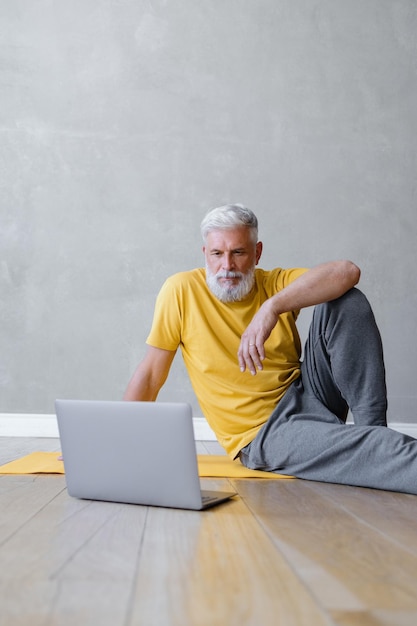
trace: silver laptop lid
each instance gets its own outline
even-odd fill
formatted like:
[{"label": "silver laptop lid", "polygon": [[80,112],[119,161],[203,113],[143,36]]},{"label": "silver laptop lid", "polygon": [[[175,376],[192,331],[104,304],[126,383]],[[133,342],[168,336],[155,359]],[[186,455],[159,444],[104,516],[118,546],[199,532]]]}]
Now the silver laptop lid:
[{"label": "silver laptop lid", "polygon": [[184,403],[65,400],[56,400],[56,410],[68,492],[73,497],[149,505],[196,509],[203,508],[198,471],[191,406]]}]

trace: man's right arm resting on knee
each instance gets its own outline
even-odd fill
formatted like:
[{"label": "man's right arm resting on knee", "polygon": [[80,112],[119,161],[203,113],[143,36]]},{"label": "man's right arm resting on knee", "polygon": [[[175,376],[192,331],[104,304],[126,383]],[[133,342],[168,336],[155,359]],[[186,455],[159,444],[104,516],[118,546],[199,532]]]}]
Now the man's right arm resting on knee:
[{"label": "man's right arm resting on knee", "polygon": [[166,380],[173,360],[176,353],[176,351],[165,350],[148,345],[146,354],[135,371],[128,385],[125,393],[123,399],[129,401],[155,401],[161,388]]}]

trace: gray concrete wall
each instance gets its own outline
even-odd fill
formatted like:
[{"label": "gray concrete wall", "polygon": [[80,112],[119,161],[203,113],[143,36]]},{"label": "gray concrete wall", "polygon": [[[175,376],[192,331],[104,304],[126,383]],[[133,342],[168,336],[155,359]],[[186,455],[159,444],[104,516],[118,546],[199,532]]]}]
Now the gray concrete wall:
[{"label": "gray concrete wall", "polygon": [[[417,128],[417,2],[411,0],[71,0],[0,0],[0,202],[0,412],[52,412],[55,396],[119,399],[138,360],[142,357],[156,293],[167,275],[203,263],[198,224],[208,208],[231,201],[243,202],[258,213],[265,249],[262,266],[309,266],[333,258],[351,258],[363,268],[361,286],[373,304],[385,345],[391,420],[416,422],[417,298],[416,134]],[[190,400],[200,415],[179,356],[161,399]],[[308,322],[308,310],[301,318],[302,333]]]}]

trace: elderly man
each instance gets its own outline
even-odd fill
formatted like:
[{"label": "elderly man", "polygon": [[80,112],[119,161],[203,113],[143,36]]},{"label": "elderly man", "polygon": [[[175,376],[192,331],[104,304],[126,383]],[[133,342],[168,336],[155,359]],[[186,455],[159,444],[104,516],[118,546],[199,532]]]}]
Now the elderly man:
[{"label": "elderly man", "polygon": [[[302,268],[265,270],[257,268],[262,252],[262,244],[258,239],[258,223],[253,211],[237,204],[212,209],[203,220],[201,226],[205,267],[175,274],[166,281],[158,296],[146,354],[134,373],[124,396],[125,400],[155,400],[168,375],[176,350],[180,347],[189,376],[204,415],[228,454],[250,468],[292,475],[306,479],[417,493],[417,440],[386,428],[386,387],[381,339],[368,299],[355,287],[360,277],[360,269],[350,261],[333,261],[308,269]],[[296,322],[300,309],[314,305],[315,309],[303,358],[300,363],[301,348]],[[354,418],[354,425],[344,425],[349,408]]]}]

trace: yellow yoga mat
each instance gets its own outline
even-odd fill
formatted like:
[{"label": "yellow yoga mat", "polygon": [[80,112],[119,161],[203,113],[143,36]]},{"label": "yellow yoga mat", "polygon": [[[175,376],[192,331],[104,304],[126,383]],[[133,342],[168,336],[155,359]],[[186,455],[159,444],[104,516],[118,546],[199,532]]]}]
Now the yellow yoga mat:
[{"label": "yellow yoga mat", "polygon": [[[287,479],[293,477],[267,472],[248,469],[241,464],[239,460],[232,461],[227,455],[198,455],[198,467],[200,477],[222,477],[245,478]],[[65,474],[63,461],[58,460],[60,452],[35,452],[16,460],[0,466],[0,474]]]},{"label": "yellow yoga mat", "polygon": [[225,455],[198,455],[198,465],[200,477],[222,477],[245,478],[288,479],[293,477],[275,473],[249,469],[242,465],[239,459],[233,460],[229,457]]}]

